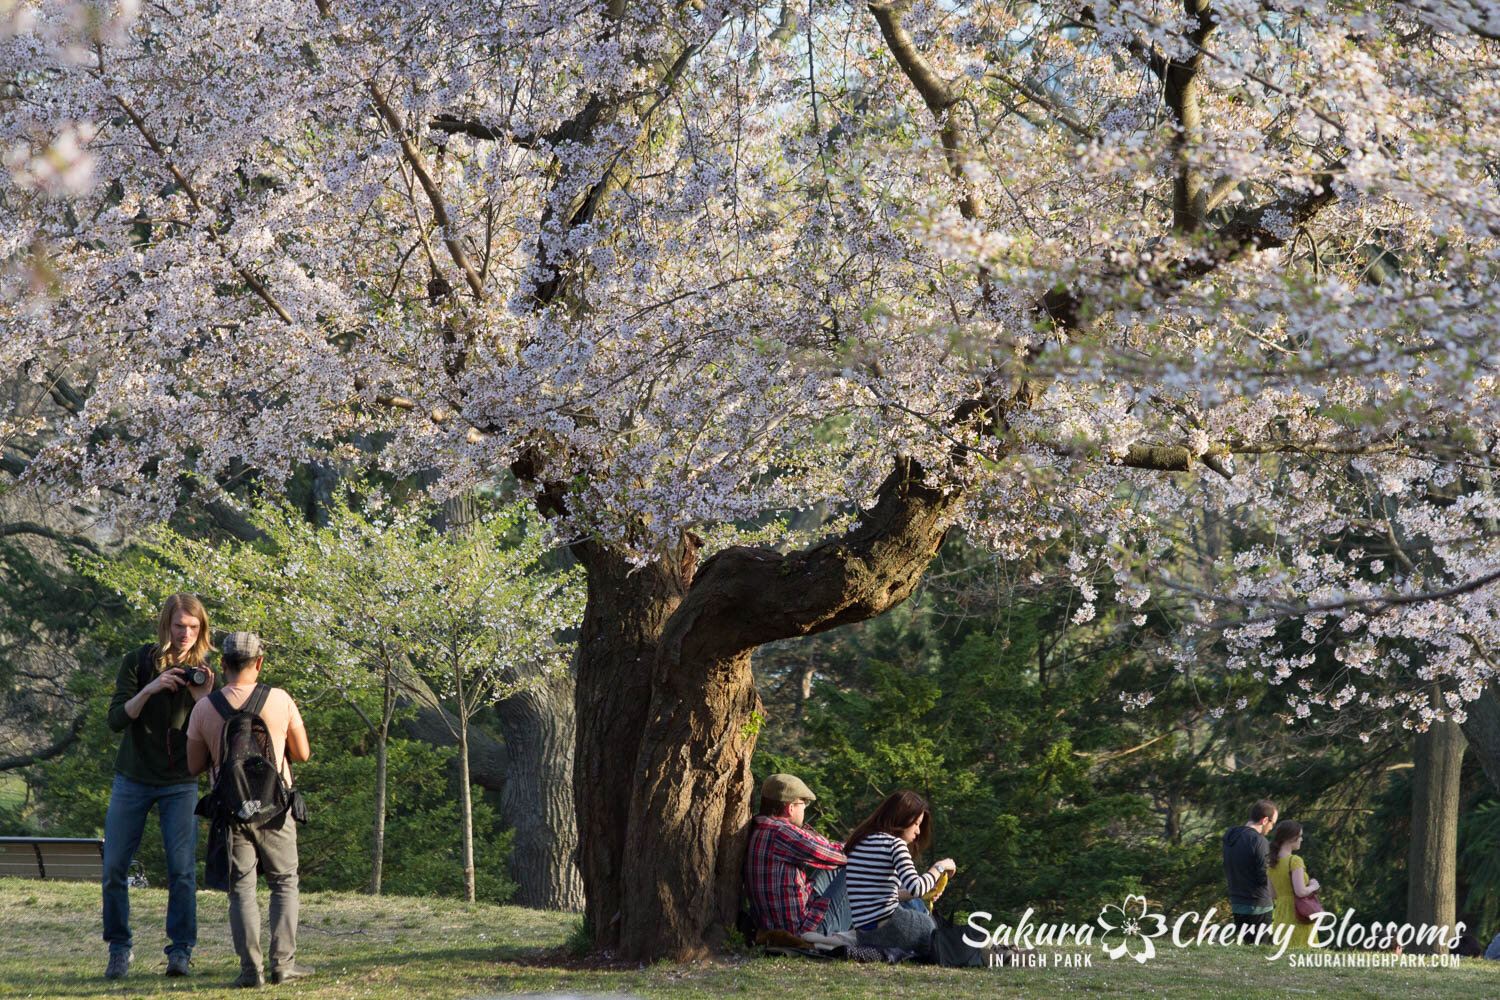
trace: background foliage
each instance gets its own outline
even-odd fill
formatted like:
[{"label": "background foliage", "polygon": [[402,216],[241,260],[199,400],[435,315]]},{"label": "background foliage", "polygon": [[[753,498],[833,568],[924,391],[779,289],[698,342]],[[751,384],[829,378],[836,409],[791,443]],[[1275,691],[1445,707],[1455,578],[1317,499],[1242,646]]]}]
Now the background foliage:
[{"label": "background foliage", "polygon": [[[955,538],[945,548],[928,584],[914,600],[881,618],[806,642],[768,648],[757,664],[767,716],[754,764],[757,778],[779,771],[798,773],[819,793],[808,822],[838,840],[886,795],[904,786],[921,792],[933,805],[937,837],[926,861],[952,855],[960,868],[938,909],[960,915],[979,908],[1011,922],[1029,907],[1044,916],[1084,919],[1130,892],[1142,892],[1168,911],[1217,907],[1226,913],[1219,839],[1256,798],[1270,796],[1307,830],[1301,855],[1324,887],[1322,898],[1332,909],[1355,907],[1363,920],[1405,920],[1410,787],[1408,747],[1395,736],[1365,744],[1337,727],[1287,726],[1279,701],[1263,687],[1244,687],[1242,710],[1218,715],[1209,707],[1240,691],[1216,672],[1181,673],[1152,653],[1172,632],[1170,609],[1152,602],[1143,629],[1122,627],[1137,610],[1117,602],[1101,580],[1098,619],[1082,627],[1067,624],[1078,599],[1072,588],[1028,582],[1033,566],[1003,568],[992,557]],[[1500,879],[1493,850],[1500,812],[1477,766],[1465,772],[1458,913],[1477,934],[1499,930]],[[1128,709],[1119,691],[1155,691],[1149,705]]]}]

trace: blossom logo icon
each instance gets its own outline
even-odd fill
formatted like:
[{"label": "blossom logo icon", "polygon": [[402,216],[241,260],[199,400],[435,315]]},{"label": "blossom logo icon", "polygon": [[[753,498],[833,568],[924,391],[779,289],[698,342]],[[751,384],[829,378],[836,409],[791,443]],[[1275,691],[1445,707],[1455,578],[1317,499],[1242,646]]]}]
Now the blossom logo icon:
[{"label": "blossom logo icon", "polygon": [[1144,895],[1127,895],[1123,905],[1106,905],[1101,909],[1097,922],[1104,931],[1100,946],[1112,961],[1126,954],[1142,965],[1154,956],[1155,950],[1152,939],[1165,933],[1167,928],[1166,920],[1161,914],[1149,912],[1149,905]]}]

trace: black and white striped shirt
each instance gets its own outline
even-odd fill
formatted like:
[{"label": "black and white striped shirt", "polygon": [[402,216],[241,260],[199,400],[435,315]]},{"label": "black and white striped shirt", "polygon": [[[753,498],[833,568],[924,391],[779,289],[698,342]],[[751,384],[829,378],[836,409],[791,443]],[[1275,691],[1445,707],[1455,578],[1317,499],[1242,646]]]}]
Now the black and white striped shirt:
[{"label": "black and white striped shirt", "polygon": [[890,915],[898,906],[897,889],[904,889],[914,897],[932,890],[938,877],[930,871],[919,876],[916,872],[907,844],[896,836],[886,833],[876,833],[866,838],[848,855],[847,884],[852,923],[856,927],[879,921]]}]

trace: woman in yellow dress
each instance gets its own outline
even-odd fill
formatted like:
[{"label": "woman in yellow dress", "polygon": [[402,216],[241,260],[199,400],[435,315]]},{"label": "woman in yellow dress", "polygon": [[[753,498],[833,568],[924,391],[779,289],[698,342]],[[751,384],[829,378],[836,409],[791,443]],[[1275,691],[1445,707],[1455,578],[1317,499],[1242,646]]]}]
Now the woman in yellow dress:
[{"label": "woman in yellow dress", "polygon": [[1295,899],[1315,893],[1319,887],[1318,881],[1308,879],[1304,861],[1294,853],[1302,845],[1303,833],[1301,824],[1290,820],[1282,820],[1275,828],[1271,836],[1269,877],[1276,896],[1272,918],[1273,926],[1287,924],[1294,926],[1289,947],[1308,948],[1313,925],[1299,921],[1295,908]]}]

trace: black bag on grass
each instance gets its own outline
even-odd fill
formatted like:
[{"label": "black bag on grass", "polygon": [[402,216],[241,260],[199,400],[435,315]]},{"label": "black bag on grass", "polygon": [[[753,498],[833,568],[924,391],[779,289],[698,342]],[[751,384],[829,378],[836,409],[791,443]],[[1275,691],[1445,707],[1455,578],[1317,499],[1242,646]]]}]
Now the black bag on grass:
[{"label": "black bag on grass", "polygon": [[942,967],[984,967],[987,963],[985,952],[966,943],[963,938],[968,929],[964,927],[950,925],[938,927],[933,933],[930,942],[933,960]]}]

